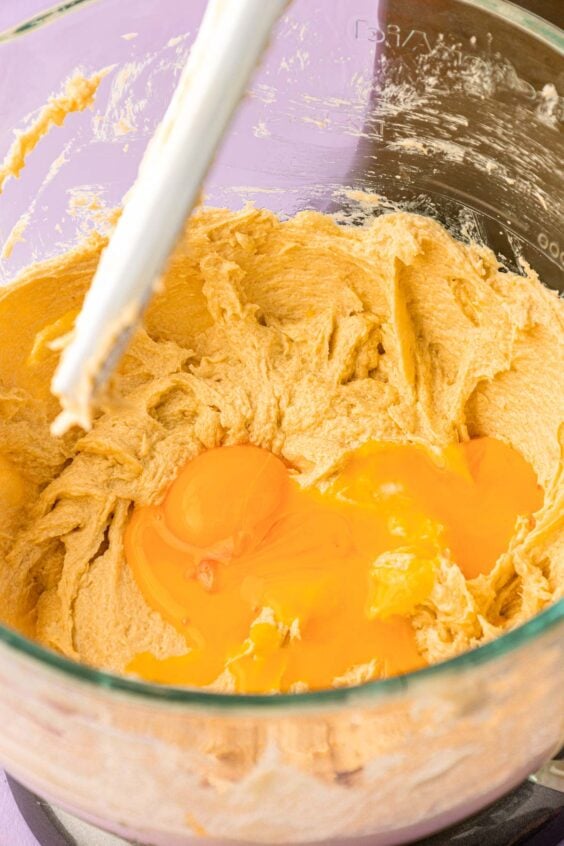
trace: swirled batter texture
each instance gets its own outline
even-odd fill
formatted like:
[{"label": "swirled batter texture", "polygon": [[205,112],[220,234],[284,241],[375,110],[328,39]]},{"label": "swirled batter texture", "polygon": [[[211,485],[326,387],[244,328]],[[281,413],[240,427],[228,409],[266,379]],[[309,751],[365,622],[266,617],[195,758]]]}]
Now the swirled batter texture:
[{"label": "swirled batter texture", "polygon": [[[187,654],[184,634],[147,602],[125,557],[124,539],[132,507],[157,504],[182,467],[200,453],[222,445],[252,444],[280,457],[303,489],[323,488],[339,475],[351,451],[373,442],[426,445],[437,450],[474,438],[491,437],[513,446],[533,468],[544,494],[542,507],[531,517],[518,518],[510,543],[489,572],[468,577],[453,554],[439,557],[431,588],[408,613],[422,661],[435,662],[475,646],[524,621],[561,596],[564,579],[564,483],[562,469],[564,402],[564,316],[561,302],[529,269],[524,276],[505,271],[487,248],[456,242],[440,225],[424,217],[402,213],[381,216],[365,227],[340,227],[329,217],[306,211],[283,223],[268,212],[249,207],[240,212],[201,208],[192,217],[164,277],[163,284],[125,356],[88,434],[73,430],[58,440],[48,430],[58,408],[48,389],[58,355],[56,340],[70,330],[105,242],[99,235],[67,254],[32,267],[0,295],[0,608],[3,622],[73,659],[122,672],[143,652],[162,660]],[[233,689],[229,672],[210,682],[214,688]],[[334,683],[362,681],[353,666]]]}]

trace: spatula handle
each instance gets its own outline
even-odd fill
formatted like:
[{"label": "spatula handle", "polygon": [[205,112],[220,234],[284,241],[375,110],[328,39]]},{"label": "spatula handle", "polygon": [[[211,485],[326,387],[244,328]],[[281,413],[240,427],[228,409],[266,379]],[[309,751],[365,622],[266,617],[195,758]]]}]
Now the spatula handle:
[{"label": "spatula handle", "polygon": [[131,331],[136,325],[197,198],[200,187],[226,128],[268,39],[271,30],[289,0],[209,0],[199,32],[167,111],[144,155],[136,182],[126,197],[122,214],[101,259],[76,324],[72,340],[64,351],[51,388],[60,399],[63,410],[53,425],[53,431],[58,434],[75,424],[90,429],[92,397],[95,391],[116,363]]}]

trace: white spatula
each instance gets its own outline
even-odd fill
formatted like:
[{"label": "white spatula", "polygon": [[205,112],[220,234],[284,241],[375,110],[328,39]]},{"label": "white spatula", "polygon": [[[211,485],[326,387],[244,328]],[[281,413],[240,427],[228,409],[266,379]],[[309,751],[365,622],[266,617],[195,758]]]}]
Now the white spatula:
[{"label": "white spatula", "polygon": [[60,398],[62,411],[51,427],[54,434],[61,434],[74,424],[90,429],[93,396],[115,367],[131,331],[135,328],[198,195],[199,189],[223,134],[265,46],[270,32],[289,0],[209,0],[201,26],[176,90],[164,117],[146,151],[135,183],[126,198],[121,216],[101,259],[80,313],[70,342],[64,351],[52,382],[52,392]]}]

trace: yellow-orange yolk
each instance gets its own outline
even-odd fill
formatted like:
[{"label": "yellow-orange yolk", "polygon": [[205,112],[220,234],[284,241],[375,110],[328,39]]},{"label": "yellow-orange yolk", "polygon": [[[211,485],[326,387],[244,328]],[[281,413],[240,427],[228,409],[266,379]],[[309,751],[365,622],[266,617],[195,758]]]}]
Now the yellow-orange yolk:
[{"label": "yellow-orange yolk", "polygon": [[364,680],[411,671],[423,665],[409,617],[431,594],[441,555],[450,557],[469,579],[489,571],[507,547],[519,515],[529,515],[542,505],[542,493],[531,467],[513,448],[488,436],[436,451],[413,444],[370,443],[352,453],[333,482],[324,490],[300,488],[283,462],[269,451],[250,445],[220,447],[203,453],[185,465],[159,505],[136,508],[125,534],[126,558],[147,603],[186,636],[188,654],[159,660],[149,654],[138,655],[128,668],[147,679],[172,684],[207,686],[228,670],[238,692],[268,692],[329,687],[357,678]]}]

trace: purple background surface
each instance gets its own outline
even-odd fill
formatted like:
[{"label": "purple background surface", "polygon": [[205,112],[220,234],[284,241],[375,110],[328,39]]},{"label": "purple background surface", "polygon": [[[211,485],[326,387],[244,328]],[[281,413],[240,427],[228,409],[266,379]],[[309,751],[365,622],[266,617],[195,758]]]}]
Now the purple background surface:
[{"label": "purple background surface", "polygon": [[[113,65],[99,87],[93,109],[70,115],[63,125],[42,138],[19,178],[7,180],[0,205],[0,242],[5,239],[22,214],[32,211],[28,228],[8,260],[0,261],[0,284],[5,283],[31,261],[55,255],[78,239],[77,224],[66,208],[71,191],[78,186],[95,190],[109,209],[117,206],[134,180],[144,148],[166,106],[205,7],[205,0],[112,0],[98,0],[65,15],[63,19],[0,46],[3,67],[0,76],[0,160],[12,144],[14,128],[21,128],[76,67],[87,75]],[[366,35],[369,26],[377,26],[380,0],[331,0],[331,15],[327,14],[327,0],[295,0],[279,24],[261,67],[255,74],[203,187],[209,204],[238,208],[247,200],[260,200],[260,205],[287,216],[305,207],[320,207],[335,186],[343,185],[355,155],[368,106],[366,84],[371,82],[377,42]],[[125,113],[133,128],[125,134],[116,133],[115,128]],[[48,176],[52,164],[62,153],[67,159],[53,178]],[[360,38],[356,28],[360,19],[367,29]],[[26,10],[37,6],[39,0],[26,0]],[[0,2],[0,30],[6,14]],[[130,75],[124,81],[122,69]]]},{"label": "purple background surface", "polygon": [[22,818],[9,790],[4,773],[0,772],[0,846],[38,846],[37,841],[30,833]]}]

